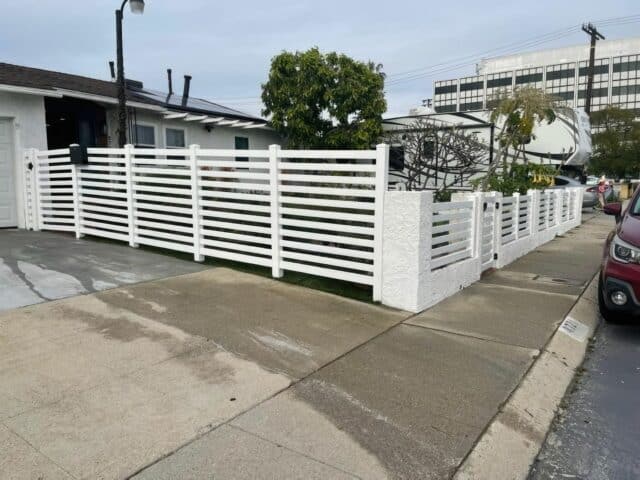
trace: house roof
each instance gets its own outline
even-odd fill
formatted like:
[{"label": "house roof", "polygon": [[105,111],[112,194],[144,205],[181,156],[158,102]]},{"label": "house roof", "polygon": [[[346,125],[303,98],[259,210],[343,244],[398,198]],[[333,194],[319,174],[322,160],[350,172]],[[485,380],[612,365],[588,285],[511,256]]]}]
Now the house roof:
[{"label": "house roof", "polygon": [[[0,85],[7,85],[45,90],[55,92],[59,90],[70,91],[106,97],[117,98],[117,86],[115,82],[102,80],[83,76],[5,63],[0,62]],[[190,97],[183,103],[183,96],[147,89],[137,82],[132,82],[127,87],[127,100],[159,107],[165,107],[167,115],[175,112],[194,113],[204,115],[222,116],[228,118],[253,122],[266,123],[261,118],[202,99]]]}]

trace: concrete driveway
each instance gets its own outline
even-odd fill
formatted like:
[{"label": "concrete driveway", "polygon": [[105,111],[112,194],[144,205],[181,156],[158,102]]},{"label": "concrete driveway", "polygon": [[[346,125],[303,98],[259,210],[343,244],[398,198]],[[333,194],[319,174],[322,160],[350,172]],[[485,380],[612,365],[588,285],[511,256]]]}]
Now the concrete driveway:
[{"label": "concrete driveway", "polygon": [[145,251],[130,248],[122,244],[83,240],[77,240],[70,234],[16,230],[0,230],[0,311],[56,299],[113,288],[125,284],[131,284],[176,275],[201,271],[205,267],[193,262],[187,262]]}]

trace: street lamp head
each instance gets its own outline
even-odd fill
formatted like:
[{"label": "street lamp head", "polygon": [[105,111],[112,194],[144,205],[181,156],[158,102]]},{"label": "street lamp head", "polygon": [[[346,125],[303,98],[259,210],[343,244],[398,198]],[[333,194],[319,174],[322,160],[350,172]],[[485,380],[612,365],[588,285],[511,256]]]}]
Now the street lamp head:
[{"label": "street lamp head", "polygon": [[145,5],[144,0],[131,0],[129,1],[130,5],[130,9],[133,14],[143,14]]}]

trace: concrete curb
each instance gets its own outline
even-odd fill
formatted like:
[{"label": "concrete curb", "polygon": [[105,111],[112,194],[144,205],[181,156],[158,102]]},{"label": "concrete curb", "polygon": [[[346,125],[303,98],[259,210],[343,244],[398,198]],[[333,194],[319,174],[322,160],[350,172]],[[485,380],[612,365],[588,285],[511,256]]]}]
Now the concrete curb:
[{"label": "concrete curb", "polygon": [[526,479],[533,463],[545,439],[560,403],[584,359],[589,342],[599,323],[597,300],[597,290],[598,276],[596,275],[585,290],[527,373],[520,384],[500,410],[454,476],[454,480],[483,480],[508,479],[517,480]]}]

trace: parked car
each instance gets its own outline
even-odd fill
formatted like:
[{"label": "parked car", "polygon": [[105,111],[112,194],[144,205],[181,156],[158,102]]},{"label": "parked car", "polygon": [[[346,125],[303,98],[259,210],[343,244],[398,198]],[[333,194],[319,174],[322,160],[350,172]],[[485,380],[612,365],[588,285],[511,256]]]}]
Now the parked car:
[{"label": "parked car", "polygon": [[599,177],[591,175],[587,177],[586,181],[586,185],[597,185],[599,180]]},{"label": "parked car", "polygon": [[608,321],[613,322],[628,318],[640,316],[640,190],[637,190],[625,211],[620,203],[611,203],[604,206],[604,213],[616,216],[616,227],[609,235],[605,244],[599,284],[599,305],[602,316]]},{"label": "parked car", "polygon": [[[578,180],[570,177],[562,176],[556,176],[554,179],[554,186],[549,188],[581,187],[585,189],[583,200],[582,208],[592,208],[598,205],[598,185],[592,186],[583,184]],[[613,189],[609,184],[605,193],[605,200],[608,201],[612,199],[614,195]]]}]

